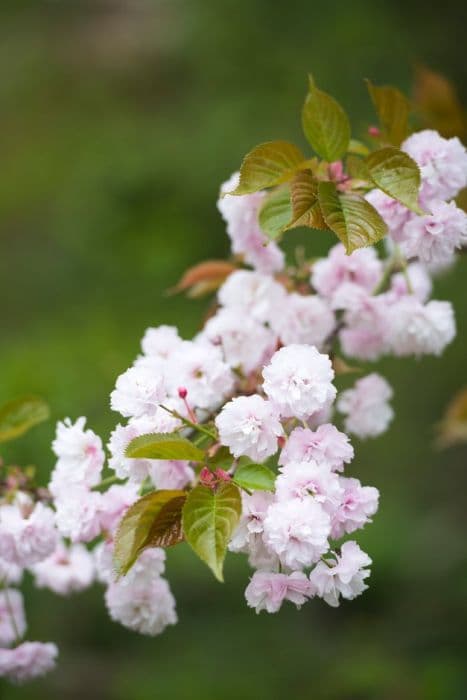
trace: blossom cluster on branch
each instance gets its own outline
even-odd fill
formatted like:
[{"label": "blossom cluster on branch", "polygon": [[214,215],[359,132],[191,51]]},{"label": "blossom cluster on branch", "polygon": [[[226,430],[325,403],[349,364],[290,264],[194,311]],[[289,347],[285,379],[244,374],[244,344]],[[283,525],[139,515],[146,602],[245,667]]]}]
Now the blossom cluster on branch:
[{"label": "blossom cluster on branch", "polygon": [[[286,600],[298,607],[316,597],[335,607],[366,590],[372,561],[353,538],[377,512],[379,491],[356,478],[350,435],[362,440],[384,434],[393,418],[391,386],[378,372],[364,373],[355,363],[373,361],[383,356],[440,355],[456,335],[452,303],[431,299],[432,276],[453,263],[456,250],[467,244],[467,216],[453,200],[467,182],[467,152],[457,138],[445,139],[432,130],[396,136],[382,117],[381,130],[372,130],[377,149],[352,140],[338,104],[311,84],[303,115],[304,131],[318,158],[305,159],[291,143],[274,141],[254,149],[222,189],[218,205],[232,243],[233,263],[219,281],[215,306],[204,326],[192,340],[183,340],[173,325],[147,329],[142,340],[141,351],[131,367],[119,376],[110,398],[111,408],[122,416],[105,447],[83,418],[59,422],[52,448],[57,458],[47,491],[29,488],[29,482],[11,476],[3,482],[0,514],[0,674],[21,682],[51,669],[57,653],[55,645],[24,641],[26,625],[19,584],[24,571],[31,572],[37,586],[65,596],[99,581],[105,588],[105,602],[112,620],[143,634],[156,635],[177,621],[175,601],[165,576],[165,548],[186,541],[221,581],[225,551],[246,554],[253,571],[245,591],[246,603],[257,611],[277,612]],[[277,241],[293,225],[334,232],[340,240],[323,258],[287,260]],[[358,373],[351,387],[337,391],[340,374]],[[205,265],[206,280],[225,268],[213,263]],[[384,95],[371,85],[372,97],[377,107]]]}]

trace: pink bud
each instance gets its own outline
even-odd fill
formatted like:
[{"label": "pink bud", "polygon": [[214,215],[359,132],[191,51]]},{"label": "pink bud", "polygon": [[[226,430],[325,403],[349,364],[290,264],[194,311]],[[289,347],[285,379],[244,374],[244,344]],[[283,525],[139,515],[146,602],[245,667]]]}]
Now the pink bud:
[{"label": "pink bud", "polygon": [[381,136],[381,132],[379,128],[375,126],[370,126],[368,129],[368,133],[371,137],[378,138]]},{"label": "pink bud", "polygon": [[188,392],[186,388],[184,387],[179,387],[178,389],[178,393],[179,397],[183,400],[186,399]]},{"label": "pink bud", "polygon": [[206,486],[213,487],[214,475],[207,466],[204,466],[200,472],[199,478],[200,482],[201,483]]},{"label": "pink bud", "polygon": [[278,447],[281,449],[285,446],[286,442],[286,440],[284,436],[279,436],[277,440],[278,443]]},{"label": "pink bud", "polygon": [[342,180],[344,176],[343,165],[341,161],[336,161],[329,164],[328,168],[329,176],[332,180],[337,181]]},{"label": "pink bud", "polygon": [[215,474],[219,480],[224,481],[230,481],[231,479],[230,475],[224,470],[220,468],[215,469]]}]

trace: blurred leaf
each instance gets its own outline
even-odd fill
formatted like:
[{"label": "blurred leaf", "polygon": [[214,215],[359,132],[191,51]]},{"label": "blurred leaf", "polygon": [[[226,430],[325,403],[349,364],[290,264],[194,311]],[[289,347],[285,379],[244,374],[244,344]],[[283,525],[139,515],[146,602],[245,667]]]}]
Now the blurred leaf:
[{"label": "blurred leaf", "polygon": [[258,145],[244,157],[240,170],[240,179],[239,184],[235,190],[228,194],[237,195],[248,194],[283,183],[289,180],[297,169],[305,160],[300,150],[293,144],[286,141],[277,140]]},{"label": "blurred leaf", "polygon": [[362,368],[350,365],[341,357],[339,355],[335,355],[332,359],[332,364],[334,371],[336,375],[341,375],[359,373],[363,372]]},{"label": "blurred leaf", "polygon": [[418,200],[421,177],[420,171],[414,160],[407,154],[394,147],[386,147],[372,153],[366,158],[366,164],[369,173],[375,185],[389,196],[397,200],[416,213],[422,215],[423,211],[418,204]]},{"label": "blurred leaf", "polygon": [[349,121],[345,112],[336,100],[326,93],[318,89],[314,84],[310,84],[309,89],[302,112],[302,124],[305,136],[316,153],[330,163],[339,160],[346,152],[349,144],[351,131]]},{"label": "blurred leaf", "polygon": [[467,129],[467,119],[454,86],[445,76],[429,69],[425,66],[419,65],[416,70],[414,88],[414,100],[416,107],[426,126],[438,131],[445,137],[457,136],[461,138],[465,136]]},{"label": "blurred leaf", "polygon": [[317,229],[326,229],[328,228],[324,220],[319,206],[317,193],[318,191],[318,184],[309,170],[305,170],[296,174],[291,183],[292,219],[288,222],[287,229],[293,228],[299,226],[305,226]]},{"label": "blurred leaf", "polygon": [[114,552],[113,556],[116,573],[124,576],[129,570],[143,550],[149,547],[166,547],[174,545],[183,540],[181,521],[182,507],[186,498],[186,492],[178,490],[163,490],[152,492],[141,498],[128,509],[120,522],[115,538]]},{"label": "blurred leaf", "polygon": [[190,491],[184,506],[182,518],[185,537],[188,542],[200,559],[206,563],[219,581],[223,581],[223,564],[228,543],[241,515],[241,498],[239,489],[231,482],[221,482],[215,491],[210,488],[199,485]]},{"label": "blurred leaf", "polygon": [[370,178],[369,172],[364,159],[355,155],[349,155],[346,159],[346,170],[350,177],[353,179],[364,182],[369,182]]},{"label": "blurred leaf", "polygon": [[391,144],[395,146],[400,146],[401,142],[408,136],[408,119],[410,108],[410,104],[407,98],[397,89],[391,86],[375,86],[368,80],[366,81],[370,96],[372,100],[379,118],[380,125],[385,139]]},{"label": "blurred leaf", "polygon": [[383,238],[387,231],[386,225],[376,210],[363,198],[355,194],[339,194],[334,183],[330,182],[320,182],[318,190],[319,203],[325,220],[330,229],[334,231],[345,247],[348,255],[359,248],[376,243]]},{"label": "blurred leaf", "polygon": [[349,145],[347,151],[348,153],[356,155],[365,156],[370,153],[370,149],[363,143],[355,139],[350,139]]},{"label": "blurred leaf", "polygon": [[233,462],[233,458],[231,454],[229,449],[225,446],[220,446],[212,457],[209,458],[209,465],[217,467],[223,467],[230,468]]},{"label": "blurred leaf", "polygon": [[228,276],[238,268],[234,264],[223,260],[207,260],[191,267],[183,274],[176,286],[169,290],[169,293],[176,293],[188,290],[188,296],[191,298],[196,298],[219,288]]},{"label": "blurred leaf", "polygon": [[448,406],[443,419],[438,426],[438,446],[442,448],[461,443],[467,442],[467,386],[457,393]]},{"label": "blurred leaf", "polygon": [[129,458],[163,459],[172,460],[184,460],[201,461],[205,459],[205,453],[184,437],[176,433],[151,433],[136,437],[128,444],[125,450],[125,456]]},{"label": "blurred leaf", "polygon": [[266,465],[251,463],[249,464],[238,466],[233,477],[233,481],[239,486],[248,490],[257,491],[255,490],[268,491],[274,491],[275,475]]},{"label": "blurred leaf", "polygon": [[259,212],[259,222],[262,229],[267,236],[272,240],[278,238],[290,220],[292,213],[292,208],[290,198],[290,191],[288,187],[281,187],[271,192],[266,196]]},{"label": "blurred leaf", "polygon": [[50,415],[49,408],[45,401],[39,397],[33,396],[24,396],[10,401],[4,404],[0,408],[0,443],[12,440],[24,434],[32,427],[48,419]]}]

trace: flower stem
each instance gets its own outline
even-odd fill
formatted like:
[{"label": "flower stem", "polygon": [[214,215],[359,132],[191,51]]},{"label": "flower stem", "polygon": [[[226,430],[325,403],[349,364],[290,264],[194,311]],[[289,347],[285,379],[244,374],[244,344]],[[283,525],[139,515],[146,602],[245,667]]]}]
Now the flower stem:
[{"label": "flower stem", "polygon": [[212,439],[217,441],[217,435],[211,431],[202,424],[194,422],[186,418],[180,414],[176,411],[169,408],[161,404],[161,407],[173,416],[182,421],[186,426],[203,433]]},{"label": "flower stem", "polygon": [[16,644],[20,644],[21,638],[13,610],[7,586],[6,581],[2,581],[1,586],[4,592],[7,611],[10,619],[15,636],[15,640]]},{"label": "flower stem", "polygon": [[105,488],[114,484],[121,484],[125,483],[125,479],[122,479],[114,475],[115,476],[110,476],[104,479],[98,484],[93,487],[92,490],[97,490],[101,488]]}]

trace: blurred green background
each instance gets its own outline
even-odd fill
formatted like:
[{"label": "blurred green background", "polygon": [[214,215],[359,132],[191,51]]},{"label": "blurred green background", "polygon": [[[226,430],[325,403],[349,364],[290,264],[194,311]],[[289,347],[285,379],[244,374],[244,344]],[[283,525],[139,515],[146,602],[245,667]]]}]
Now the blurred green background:
[{"label": "blurred green background", "polygon": [[[88,415],[91,426],[106,438],[116,420],[107,403],[115,377],[131,363],[145,327],[162,323],[178,323],[186,338],[198,328],[206,304],[164,295],[186,267],[204,258],[226,255],[228,243],[215,203],[219,185],[238,166],[241,156],[256,143],[277,137],[301,142],[298,114],[311,69],[322,87],[336,95],[350,113],[357,131],[373,116],[362,78],[410,89],[414,61],[420,61],[450,76],[466,99],[465,3],[448,0],[431,6],[425,2],[361,0],[327,3],[302,0],[107,0],[71,1],[2,0],[0,11],[0,116],[1,122],[0,215],[0,401],[28,392],[43,394],[51,404],[54,418],[2,452],[5,459],[38,464],[45,480],[54,462],[49,448],[56,418]],[[454,270],[436,283],[436,297],[453,299],[460,328],[457,339],[441,359],[383,361],[378,366],[395,387],[396,418],[388,434],[376,441],[358,445],[351,473],[382,489],[381,510],[359,539],[374,561],[370,591],[335,611],[316,600],[298,612],[286,606],[278,616],[256,615],[242,601],[249,570],[241,557],[229,557],[223,587],[183,546],[169,553],[168,575],[178,602],[179,624],[155,640],[138,636],[109,621],[99,587],[68,600],[26,586],[30,639],[56,640],[62,653],[56,673],[19,689],[0,683],[1,700],[60,698],[99,700],[311,698],[318,700],[465,700],[467,693],[466,449],[454,448],[442,453],[433,450],[433,427],[456,388],[467,382],[467,261],[465,257]],[[311,254],[324,250],[332,239],[306,238]]]}]

